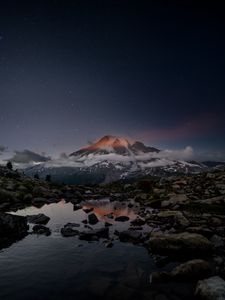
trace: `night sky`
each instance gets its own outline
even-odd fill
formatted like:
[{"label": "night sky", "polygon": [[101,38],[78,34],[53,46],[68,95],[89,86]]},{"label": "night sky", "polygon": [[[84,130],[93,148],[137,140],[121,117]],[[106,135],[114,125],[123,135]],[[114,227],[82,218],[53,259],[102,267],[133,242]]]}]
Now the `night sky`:
[{"label": "night sky", "polygon": [[225,148],[225,9],[215,1],[211,2],[213,6],[182,1],[165,4],[160,1],[84,1],[13,1],[7,0],[0,3],[0,151],[4,152],[6,146],[10,151],[28,149],[39,153],[43,151],[50,155],[62,152],[72,152],[78,148],[106,134],[118,135],[142,141],[149,145],[161,148],[179,148],[190,146],[199,151],[223,152]]}]

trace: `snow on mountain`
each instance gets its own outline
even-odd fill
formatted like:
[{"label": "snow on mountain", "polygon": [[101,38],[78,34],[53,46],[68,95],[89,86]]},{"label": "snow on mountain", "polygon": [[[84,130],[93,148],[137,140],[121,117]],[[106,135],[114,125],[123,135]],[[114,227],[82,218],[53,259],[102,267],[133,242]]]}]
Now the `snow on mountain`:
[{"label": "snow on mountain", "polygon": [[175,152],[181,159],[175,160],[174,153],[167,151],[161,151],[156,148],[145,146],[141,141],[131,142],[124,138],[107,135],[94,143],[70,154],[69,157],[65,157],[58,159],[53,159],[49,161],[35,165],[25,169],[26,173],[32,176],[37,172],[43,178],[46,174],[50,174],[57,180],[72,183],[94,183],[107,182],[131,176],[142,176],[150,174],[156,174],[180,172],[195,172],[201,170],[202,166],[196,162],[188,163],[187,161],[192,153],[192,149],[189,147],[185,148],[181,153]]}]

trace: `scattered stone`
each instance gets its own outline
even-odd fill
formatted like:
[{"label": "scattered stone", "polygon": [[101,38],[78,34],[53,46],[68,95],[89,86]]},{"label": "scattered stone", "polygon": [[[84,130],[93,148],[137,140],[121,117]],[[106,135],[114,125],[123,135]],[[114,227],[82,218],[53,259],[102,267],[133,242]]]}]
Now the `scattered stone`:
[{"label": "scattered stone", "polygon": [[199,281],[196,288],[195,295],[195,296],[199,297],[204,300],[221,300],[225,299],[225,282],[222,278],[218,276],[214,276],[204,280]]},{"label": "scattered stone", "polygon": [[49,236],[51,233],[50,229],[47,227],[43,225],[34,225],[33,228],[33,233],[40,234],[46,234],[44,235]]},{"label": "scattered stone", "polygon": [[75,236],[79,234],[79,231],[76,229],[75,228],[79,227],[79,224],[73,223],[68,223],[62,228],[61,229],[61,234],[65,237]]},{"label": "scattered stone", "polygon": [[142,233],[137,231],[131,230],[125,230],[127,231],[123,231],[119,233],[119,237],[120,241],[125,242],[130,242],[128,241],[136,242],[140,241],[141,237],[142,237]]},{"label": "scattered stone", "polygon": [[120,217],[116,217],[115,220],[115,221],[122,222],[129,221],[129,217],[127,216],[118,216]]},{"label": "scattered stone", "polygon": [[86,231],[80,232],[79,237],[80,240],[85,240],[89,241],[98,240],[100,238],[108,238],[109,233],[109,229],[105,227],[104,228],[93,230]]},{"label": "scattered stone", "polygon": [[83,211],[88,214],[89,213],[95,209],[91,208],[83,208]]},{"label": "scattered stone", "polygon": [[89,224],[94,225],[98,223],[99,221],[97,217],[93,212],[92,214],[88,215],[88,220]]},{"label": "scattered stone", "polygon": [[40,214],[34,215],[29,215],[28,214],[27,219],[29,223],[40,224],[44,224],[46,225],[49,221],[50,219],[51,218],[41,213]]}]

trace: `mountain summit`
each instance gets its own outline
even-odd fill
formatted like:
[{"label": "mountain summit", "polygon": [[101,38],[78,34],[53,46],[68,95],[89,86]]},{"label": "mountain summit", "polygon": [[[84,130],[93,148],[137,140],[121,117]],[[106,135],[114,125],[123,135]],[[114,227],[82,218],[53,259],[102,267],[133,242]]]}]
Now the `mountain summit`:
[{"label": "mountain summit", "polygon": [[113,153],[121,155],[130,156],[136,155],[142,153],[157,152],[158,154],[159,150],[153,147],[149,147],[145,146],[142,142],[137,141],[133,143],[129,142],[127,139],[120,137],[108,135],[106,135],[100,139],[96,142],[88,146],[81,149],[70,154],[70,156],[82,156],[90,154],[106,154]]}]

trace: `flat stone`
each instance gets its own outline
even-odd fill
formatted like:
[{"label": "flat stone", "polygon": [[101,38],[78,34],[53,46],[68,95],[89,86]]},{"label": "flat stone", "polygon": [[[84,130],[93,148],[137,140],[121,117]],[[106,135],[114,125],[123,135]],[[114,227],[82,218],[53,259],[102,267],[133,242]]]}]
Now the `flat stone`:
[{"label": "flat stone", "polygon": [[51,218],[41,213],[40,214],[34,215],[29,215],[28,214],[27,219],[29,223],[40,224],[47,224],[49,221],[50,219]]}]

